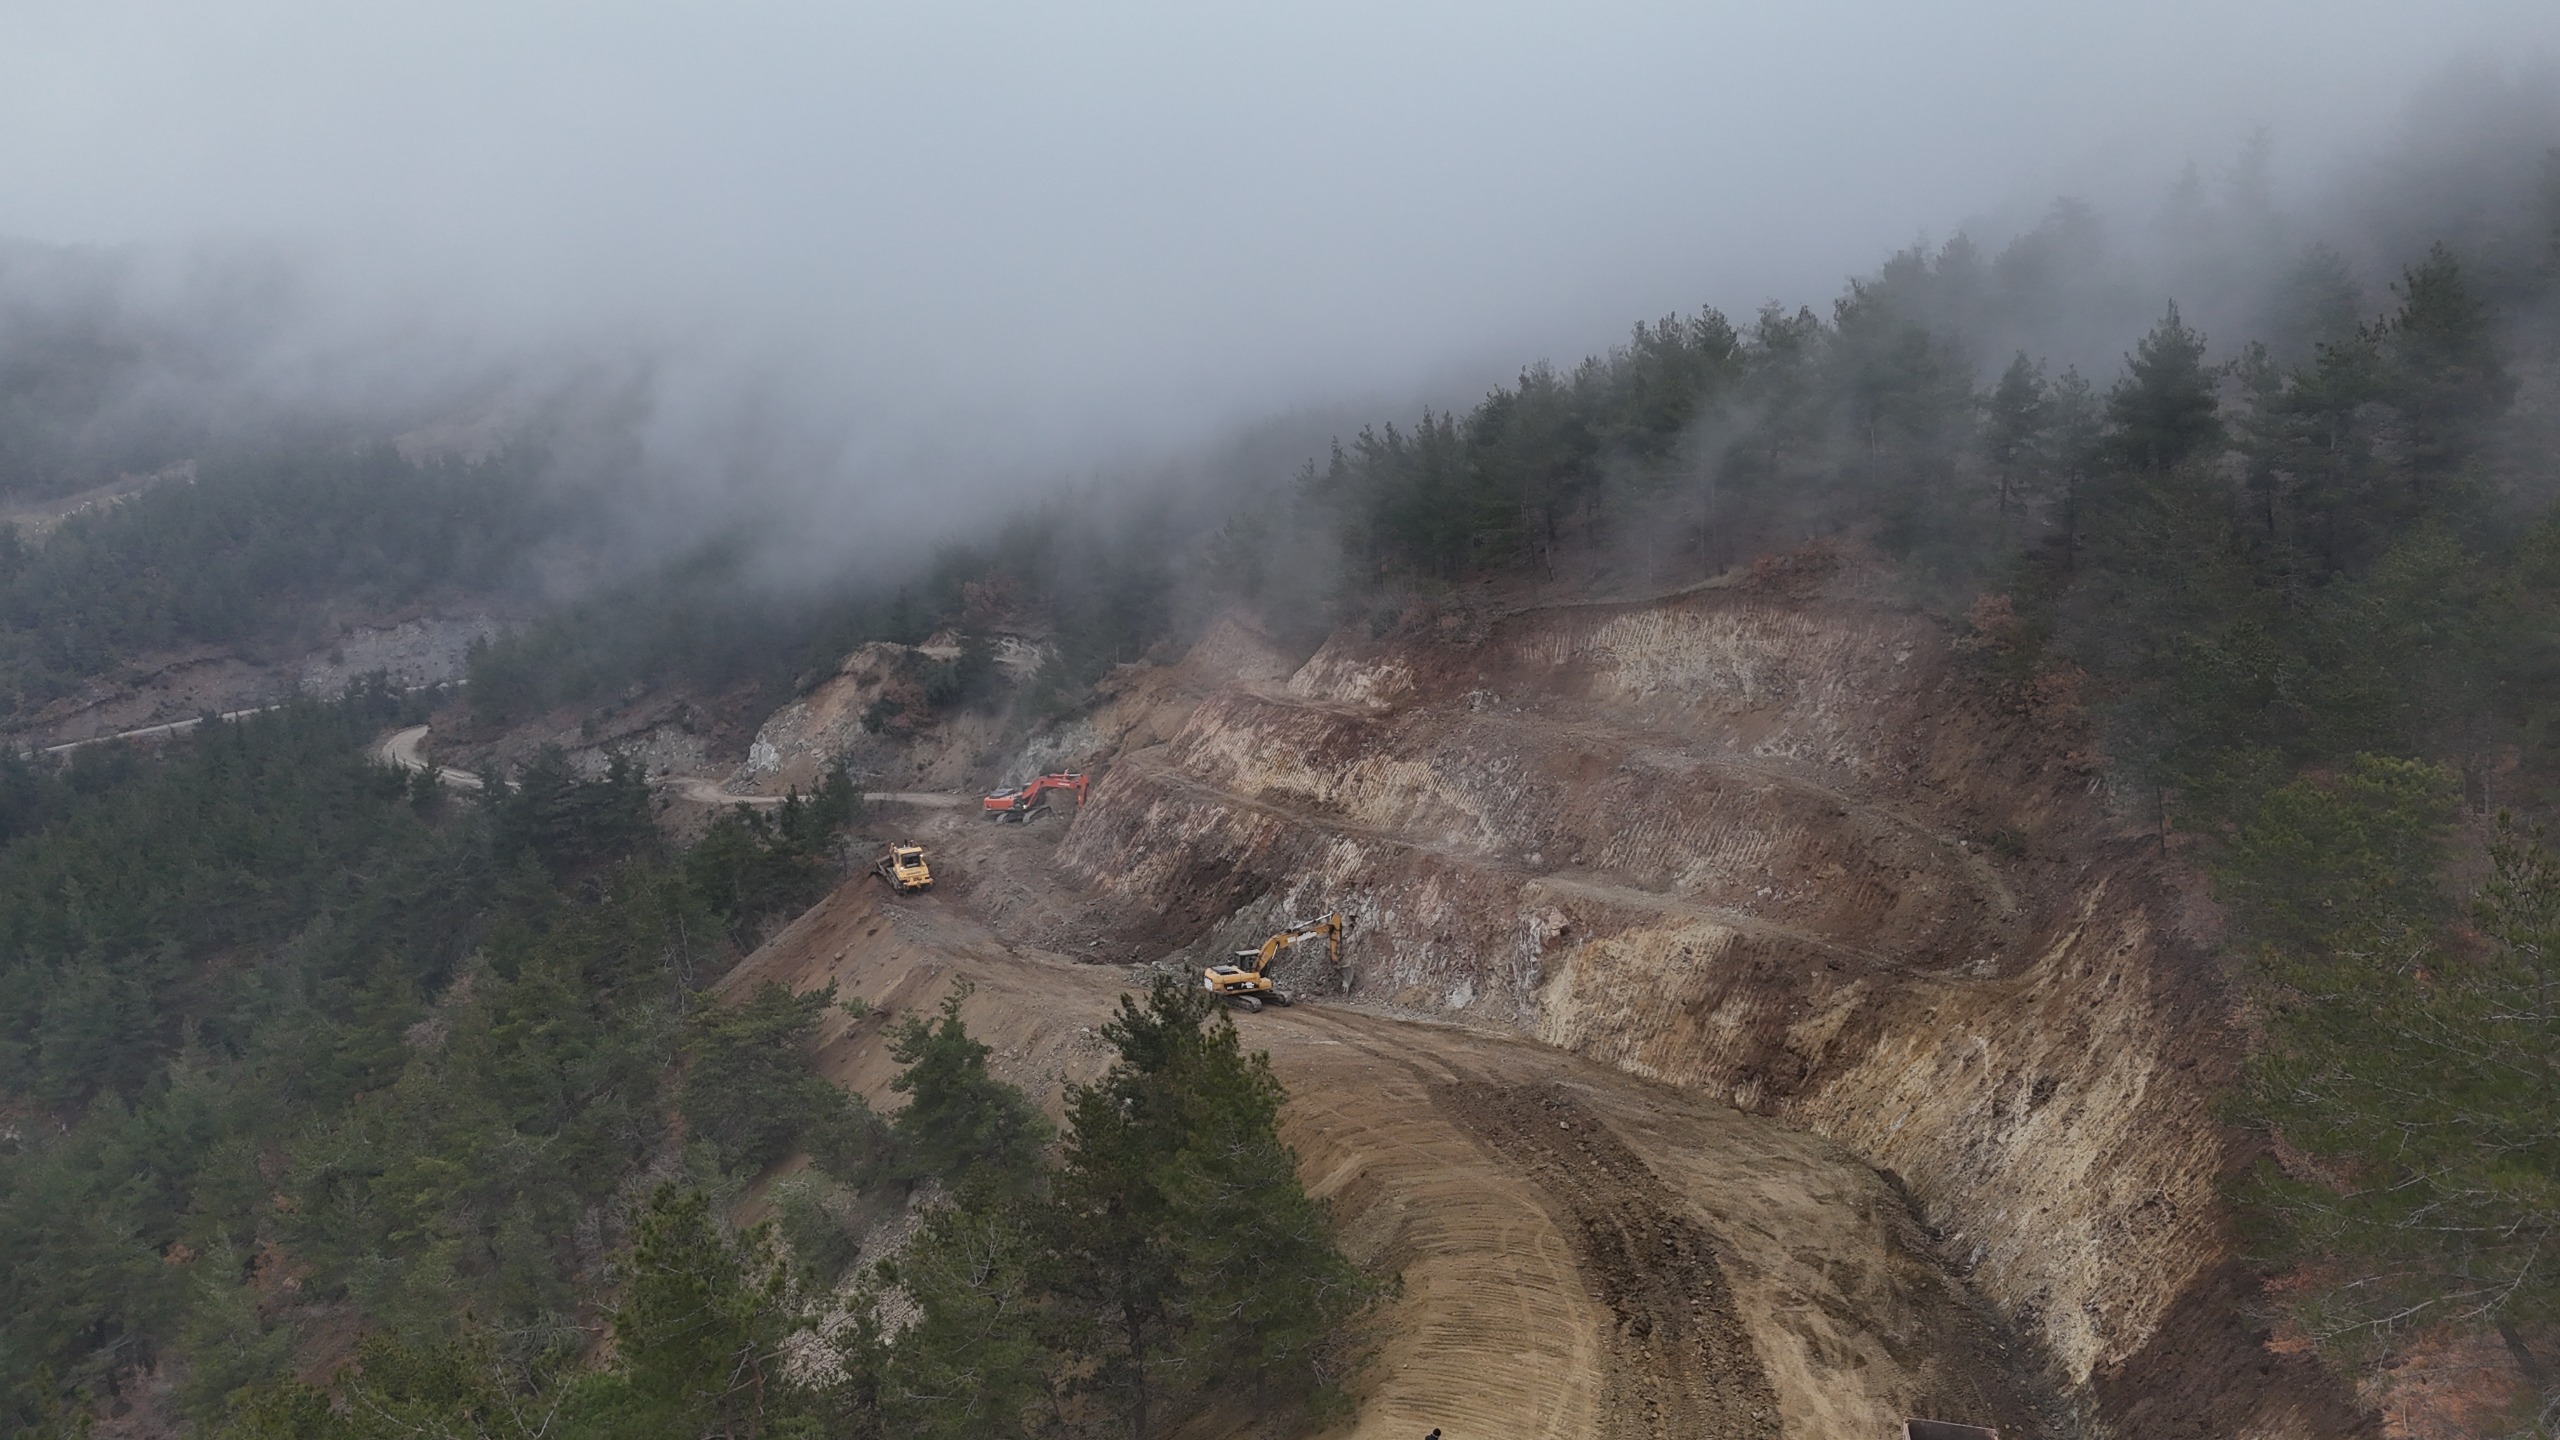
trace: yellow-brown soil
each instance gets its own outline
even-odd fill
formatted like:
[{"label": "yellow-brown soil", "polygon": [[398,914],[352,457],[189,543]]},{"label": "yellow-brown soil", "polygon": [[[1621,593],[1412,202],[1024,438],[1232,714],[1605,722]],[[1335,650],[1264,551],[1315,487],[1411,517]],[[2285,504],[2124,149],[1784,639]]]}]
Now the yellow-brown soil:
[{"label": "yellow-brown soil", "polygon": [[[1347,1002],[1313,1001],[1238,1018],[1251,1044],[1268,1050],[1292,1097],[1284,1122],[1311,1190],[1330,1201],[1356,1259],[1401,1273],[1404,1288],[1380,1317],[1351,1435],[1409,1439],[1436,1425],[1449,1437],[1886,1436],[1909,1413],[1983,1420],[2021,1437],[2051,1432],[2001,1332],[1936,1263],[1901,1194],[1840,1145],[1521,1037],[1380,1016]],[[1056,886],[1055,832],[988,827],[951,814],[901,817],[934,848],[943,889],[897,899],[869,880],[852,881],[768,944],[727,982],[733,988],[774,980],[804,990],[832,982],[878,1007],[869,1019],[835,1019],[822,1059],[829,1075],[890,1107],[886,1024],[936,1005],[957,980],[974,987],[963,1012],[1002,1070],[1056,1110],[1062,1084],[1098,1074],[1110,1057],[1097,1032],[1144,970],[1070,960],[998,933],[990,914],[1066,944],[1103,917],[1081,893]]]}]

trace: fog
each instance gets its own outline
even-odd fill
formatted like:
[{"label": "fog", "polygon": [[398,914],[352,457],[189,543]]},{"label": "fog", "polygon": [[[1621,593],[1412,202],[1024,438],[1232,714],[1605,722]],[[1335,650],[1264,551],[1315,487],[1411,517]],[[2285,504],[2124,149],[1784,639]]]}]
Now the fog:
[{"label": "fog", "polygon": [[1971,227],[1988,241],[2031,224],[2058,193],[2145,215],[2186,165],[2217,181],[2261,130],[2276,191],[2308,204],[2405,129],[2411,96],[2548,85],[2560,14],[2550,0],[2294,0],[2094,6],[2012,3],[1200,5],[535,4],[478,0],[400,7],[275,0],[214,6],[110,0],[11,0],[0,8],[0,236],[114,250],[129,284],[194,296],[220,275],[221,322],[256,360],[206,364],[228,384],[303,395],[432,396],[429,409],[494,405],[490,377],[585,374],[644,413],[642,464],[705,496],[760,483],[841,499],[923,481],[958,499],[1158,458],[1282,411],[1325,417],[1466,397],[1524,361],[1603,347],[1633,319],[1710,303],[1744,315],[1769,298],[1818,306],[1896,247]]}]

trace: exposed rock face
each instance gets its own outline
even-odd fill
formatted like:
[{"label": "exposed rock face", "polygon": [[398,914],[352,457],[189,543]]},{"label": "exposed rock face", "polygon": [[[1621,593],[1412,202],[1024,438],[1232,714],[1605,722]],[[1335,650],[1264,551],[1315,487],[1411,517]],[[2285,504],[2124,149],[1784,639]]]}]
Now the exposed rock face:
[{"label": "exposed rock face", "polygon": [[807,694],[786,704],[765,721],[751,745],[739,780],[768,788],[793,785],[812,788],[835,756],[859,751],[867,740],[862,717],[896,680],[911,647],[877,641],[856,648],[840,666],[838,673]]},{"label": "exposed rock face", "polygon": [[1341,908],[1357,918],[1348,977],[1295,957],[1283,982],[1500,1025],[1839,1139],[1905,1181],[1960,1263],[2105,1410],[2169,1434],[2340,1435],[2363,1423],[2317,1372],[2264,1354],[2236,1316],[2220,1182],[2236,1158],[2210,1107],[2235,1063],[2232,1001],[2200,948],[2176,934],[2149,848],[2104,813],[2074,718],[1995,703],[1932,621],[1856,599],[1792,600],[1735,588],[1652,605],[1563,607],[1512,614],[1467,644],[1337,638],[1282,683],[1236,683],[1206,698],[1167,743],[1124,751],[1100,780],[1060,857],[1103,891],[1189,918],[1208,949],[1305,913]]},{"label": "exposed rock face", "polygon": [[353,628],[325,652],[305,659],[297,679],[305,693],[325,695],[337,693],[354,679],[381,671],[395,686],[414,687],[463,680],[471,645],[497,637],[505,628],[493,617],[482,615],[461,617],[422,616],[387,626]]},{"label": "exposed rock face", "polygon": [[[765,794],[813,786],[837,757],[845,757],[886,788],[945,789],[977,793],[1051,771],[1081,769],[1117,749],[1156,743],[1179,729],[1203,696],[1234,679],[1280,679],[1292,668],[1257,631],[1230,616],[1213,623],[1188,658],[1173,666],[1126,666],[1105,681],[1106,700],[1092,716],[1061,726],[1008,738],[993,710],[947,716],[914,738],[877,735],[865,728],[865,714],[910,682],[910,659],[951,660],[962,654],[962,638],[944,633],[916,647],[876,641],[856,648],[834,674],[766,719],[732,783]],[[1030,638],[1000,634],[990,640],[994,666],[1007,683],[1026,683],[1048,662],[1048,650]]]}]

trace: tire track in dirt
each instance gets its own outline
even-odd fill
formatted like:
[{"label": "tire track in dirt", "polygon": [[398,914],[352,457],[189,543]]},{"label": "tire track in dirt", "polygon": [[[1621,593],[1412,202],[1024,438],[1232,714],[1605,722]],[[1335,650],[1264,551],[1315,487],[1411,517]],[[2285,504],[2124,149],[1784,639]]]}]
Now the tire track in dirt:
[{"label": "tire track in dirt", "polygon": [[1572,1237],[1583,1281],[1611,1316],[1600,1440],[1774,1440],[1781,1434],[1777,1396],[1743,1325],[1711,1239],[1676,1197],[1610,1128],[1561,1085],[1441,1084],[1432,1089],[1436,1108],[1535,1182],[1560,1210],[1559,1224]]}]

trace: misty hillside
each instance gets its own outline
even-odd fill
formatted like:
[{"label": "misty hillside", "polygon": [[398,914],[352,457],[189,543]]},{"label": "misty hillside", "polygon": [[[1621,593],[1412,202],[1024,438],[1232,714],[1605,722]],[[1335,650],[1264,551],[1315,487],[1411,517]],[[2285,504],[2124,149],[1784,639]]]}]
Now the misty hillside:
[{"label": "misty hillside", "polygon": [[[362,292],[413,256],[13,241],[0,251],[0,1252],[0,1431],[56,1437],[729,1436],[1844,1435],[1934,1416],[2019,1436],[2497,1437],[2560,1434],[2560,1074],[2560,259],[2560,95],[2543,71],[2470,68],[2417,90],[2397,125],[2309,168],[2244,127],[2201,160],[2102,175],[1872,255],[1838,290],[1670,309],[1583,358],[1485,347],[1621,327],[1616,251],[1553,267],[1537,248],[1451,267],[1613,309],[1505,333],[1446,294],[1366,306],[1453,327],[1445,348],[1236,359],[1284,324],[1256,275],[1217,271],[1240,308],[1111,316],[1114,269],[1052,202],[1060,308],[935,327],[866,291],[865,263],[939,285],[932,235],[846,224],[833,171],[801,177],[818,224],[631,316],[582,311],[629,259],[605,246],[431,316]],[[651,241],[701,256],[699,215]],[[988,264],[985,306],[1034,283]],[[1683,295],[1737,284],[1698,260]]]}]

